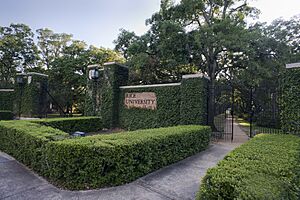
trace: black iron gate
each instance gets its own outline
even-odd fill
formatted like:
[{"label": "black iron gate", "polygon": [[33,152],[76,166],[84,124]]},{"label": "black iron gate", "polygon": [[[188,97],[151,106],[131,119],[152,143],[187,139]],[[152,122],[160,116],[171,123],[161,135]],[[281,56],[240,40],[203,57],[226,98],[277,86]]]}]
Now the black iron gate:
[{"label": "black iron gate", "polygon": [[213,132],[212,137],[213,141],[220,142],[232,141],[233,140],[234,122],[234,89],[230,84],[218,83],[215,88],[215,97],[214,118],[214,122],[212,128]]}]

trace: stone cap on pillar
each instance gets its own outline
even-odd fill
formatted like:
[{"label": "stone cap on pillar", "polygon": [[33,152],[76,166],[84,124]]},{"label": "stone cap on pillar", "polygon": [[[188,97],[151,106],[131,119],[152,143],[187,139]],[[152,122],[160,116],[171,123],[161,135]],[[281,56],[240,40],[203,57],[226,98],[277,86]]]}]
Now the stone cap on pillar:
[{"label": "stone cap on pillar", "polygon": [[202,73],[197,73],[195,74],[190,74],[184,75],[183,74],[182,79],[197,78],[205,78],[209,80],[211,79],[206,75]]},{"label": "stone cap on pillar", "polygon": [[286,68],[288,69],[295,68],[300,68],[300,62],[296,63],[294,63],[286,64]]},{"label": "stone cap on pillar", "polygon": [[116,65],[120,66],[121,67],[128,68],[128,66],[115,62],[107,62],[103,64],[103,66]]}]

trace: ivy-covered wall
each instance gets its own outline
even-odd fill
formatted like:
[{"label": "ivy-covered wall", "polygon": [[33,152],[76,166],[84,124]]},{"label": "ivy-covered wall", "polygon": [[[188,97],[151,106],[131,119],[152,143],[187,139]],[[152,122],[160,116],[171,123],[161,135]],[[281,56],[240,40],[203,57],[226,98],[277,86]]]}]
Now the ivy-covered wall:
[{"label": "ivy-covered wall", "polygon": [[89,68],[89,70],[97,68],[99,72],[99,79],[95,80],[91,80],[88,76],[87,79],[87,94],[85,110],[85,116],[92,116],[94,115],[102,117],[104,127],[109,128],[118,126],[119,95],[120,91],[119,86],[127,84],[128,76],[128,68],[125,66],[114,62],[112,63],[105,63],[104,66],[93,66]]},{"label": "ivy-covered wall", "polygon": [[[143,128],[148,128],[163,127],[170,126],[179,125],[181,120],[180,115],[180,84],[163,84],[156,87],[147,87],[142,86],[139,88],[133,88],[121,87],[120,99],[119,120],[119,126],[126,129],[130,130],[134,130]],[[155,92],[157,99],[157,110],[134,108],[127,109],[124,105],[125,93],[131,93],[133,92]]]},{"label": "ivy-covered wall", "polygon": [[[103,66],[97,65],[88,66],[89,75],[87,78],[87,92],[85,116],[101,116],[104,128],[120,127],[129,130],[172,126],[181,124],[183,125],[196,124],[207,125],[207,85],[208,79],[201,74],[186,75],[182,77],[181,83],[150,85],[126,86],[128,78],[128,67],[115,63],[108,63]],[[133,107],[127,108],[124,101],[126,94],[137,94],[147,92],[149,96],[155,94],[156,98],[156,109],[151,109],[139,108]],[[99,79],[92,78],[95,68],[99,75]]]},{"label": "ivy-covered wall", "polygon": [[300,99],[299,101],[300,95],[300,68],[293,68],[291,69],[286,69],[284,73],[283,73],[281,85],[282,87],[282,97],[280,102],[281,110],[281,117],[282,129],[287,132],[290,133],[294,133],[300,135]]},{"label": "ivy-covered wall", "polygon": [[199,124],[206,125],[208,121],[208,87],[207,89],[208,83],[208,79],[204,77],[202,77],[202,75],[195,74],[197,75],[187,75],[183,76],[183,78],[181,82],[181,103],[180,108],[181,124]]},{"label": "ivy-covered wall", "polygon": [[[202,74],[184,75],[181,82],[182,83],[141,86],[129,86],[121,87],[120,100],[120,109],[119,116],[120,127],[131,130],[149,128],[172,126],[182,124],[182,125],[197,124],[207,125],[207,87],[208,79],[202,76]],[[124,102],[126,93],[140,93],[143,92],[152,92],[156,94],[157,100],[157,109],[155,110],[136,108],[126,108]]]},{"label": "ivy-covered wall", "polygon": [[14,89],[0,89],[0,110],[4,110],[13,111],[14,109],[15,92]]},{"label": "ivy-covered wall", "polygon": [[24,74],[18,74],[17,77],[22,75],[23,79],[23,84],[18,84],[18,83],[15,85],[16,89],[16,100],[17,98],[16,105],[17,113],[19,113],[20,111],[22,117],[45,117],[47,110],[48,103],[47,92],[46,92],[48,85],[48,76],[43,74],[31,72],[30,73]]}]

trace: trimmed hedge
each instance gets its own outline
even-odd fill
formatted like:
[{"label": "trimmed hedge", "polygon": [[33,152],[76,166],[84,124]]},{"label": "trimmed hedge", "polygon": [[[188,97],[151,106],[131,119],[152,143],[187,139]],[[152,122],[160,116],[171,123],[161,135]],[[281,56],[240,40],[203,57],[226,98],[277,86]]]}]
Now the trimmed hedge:
[{"label": "trimmed hedge", "polygon": [[0,121],[0,150],[5,152],[9,154],[26,165],[39,172],[43,171],[43,165],[46,165],[43,161],[42,156],[46,143],[50,141],[54,141],[64,139],[68,137],[68,134],[59,130],[53,128],[40,125],[41,124],[32,123],[28,121],[17,121]]},{"label": "trimmed hedge", "polygon": [[270,135],[260,134],[245,144],[228,154],[215,168],[209,169],[206,175],[203,179],[197,198],[198,200],[202,199],[206,200],[215,199],[300,199],[300,138],[292,135]]},{"label": "trimmed hedge", "polygon": [[55,118],[49,119],[37,120],[31,121],[33,122],[59,129],[65,132],[69,133],[73,133],[76,131],[91,132],[95,132],[99,131],[103,129],[103,124],[101,118],[97,117],[76,117],[72,118]]},{"label": "trimmed hedge", "polygon": [[14,113],[13,115],[12,111],[6,110],[0,110],[0,120],[12,120],[14,117]]},{"label": "trimmed hedge", "polygon": [[[91,117],[85,118],[56,119],[27,121],[0,121],[0,150],[1,150],[11,155],[40,174],[46,177],[52,182],[68,189],[87,189],[108,186],[118,185],[129,182],[152,171],[185,158],[198,152],[205,149],[209,145],[211,131],[209,127],[194,125],[143,130],[105,135],[98,135],[79,138],[70,138],[68,134],[60,130],[45,125],[50,125],[71,131],[74,127],[68,124],[79,124],[82,119],[81,127],[86,120],[99,122],[99,118]],[[69,125],[62,125],[66,123]]]},{"label": "trimmed hedge", "polygon": [[100,135],[87,137],[76,139],[71,139],[48,143],[46,147],[45,158],[47,165],[46,175],[52,180],[60,185],[69,189],[87,189],[108,186],[118,185],[132,181],[143,175],[192,155],[203,150],[208,146],[210,139],[210,128],[196,125],[180,126],[164,128],[143,130],[107,135]]}]

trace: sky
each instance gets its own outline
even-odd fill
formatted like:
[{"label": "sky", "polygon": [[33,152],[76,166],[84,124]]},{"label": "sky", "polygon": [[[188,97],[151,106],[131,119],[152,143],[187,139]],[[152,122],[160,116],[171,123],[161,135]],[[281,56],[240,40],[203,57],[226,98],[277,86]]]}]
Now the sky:
[{"label": "sky", "polygon": [[[117,38],[120,27],[132,31],[139,35],[143,34],[148,29],[145,24],[145,20],[150,17],[155,12],[159,10],[160,0],[0,0],[0,26],[8,26],[12,23],[23,23],[29,25],[33,31],[40,28],[48,28],[58,33],[67,33],[72,34],[74,39],[83,40],[89,45],[93,45],[99,47],[114,48],[113,40]],[[300,0],[255,0],[252,4],[261,10],[261,15],[258,21],[270,22],[275,19],[281,17],[288,19],[297,14],[300,14]]]}]

